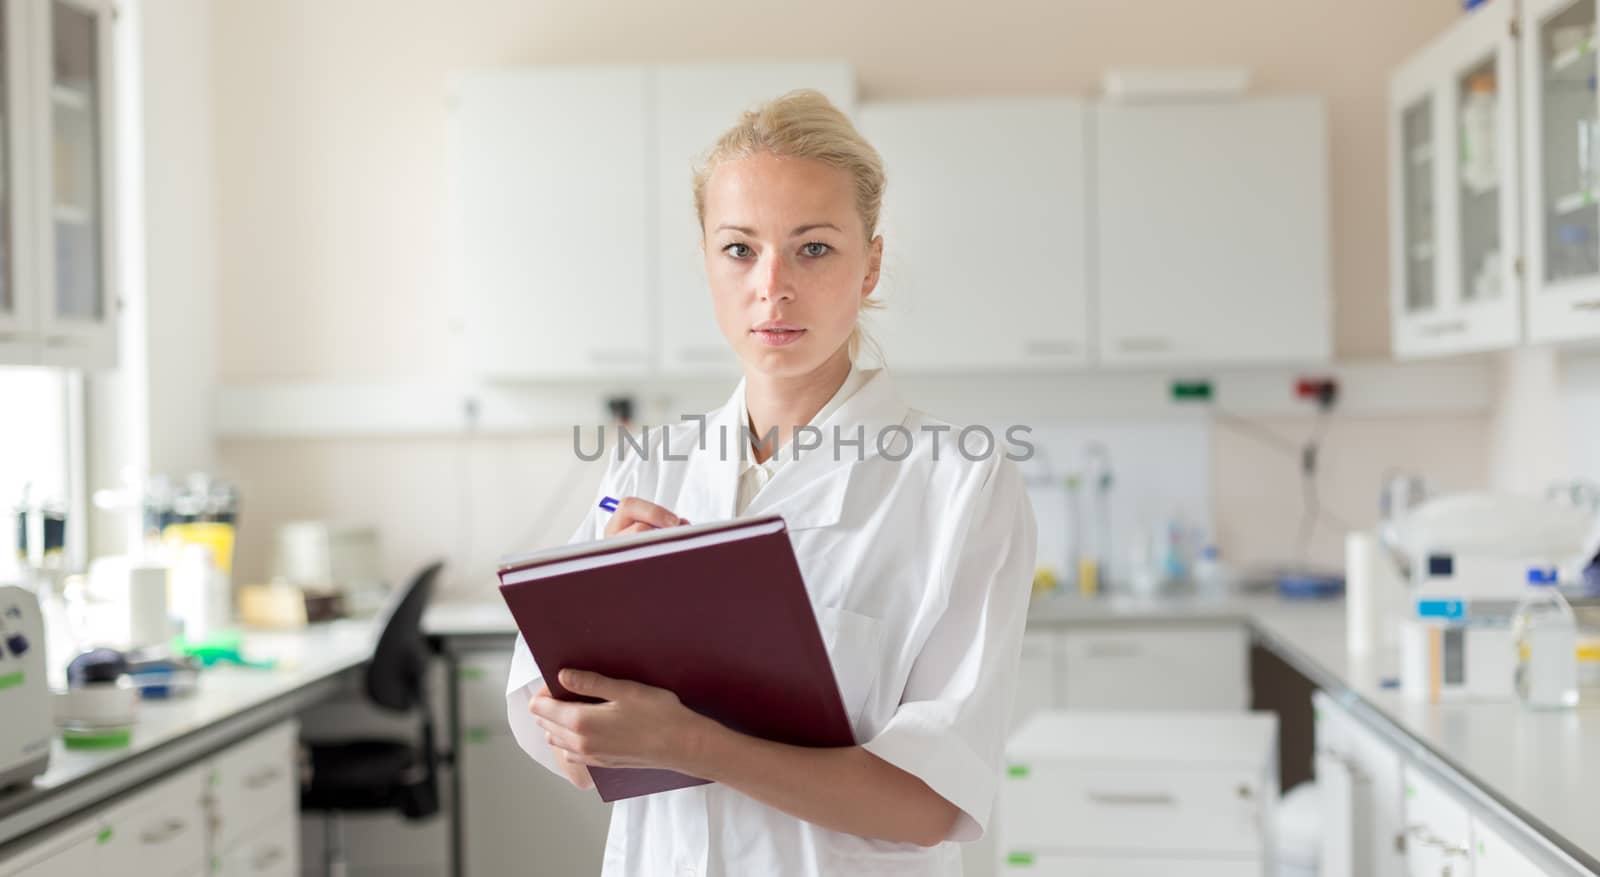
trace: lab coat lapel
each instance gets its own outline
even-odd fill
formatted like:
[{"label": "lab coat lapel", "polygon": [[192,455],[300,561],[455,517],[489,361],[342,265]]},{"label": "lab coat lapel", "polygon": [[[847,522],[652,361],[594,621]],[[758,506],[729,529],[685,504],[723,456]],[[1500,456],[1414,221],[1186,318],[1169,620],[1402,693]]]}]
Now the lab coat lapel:
[{"label": "lab coat lapel", "polygon": [[[859,462],[881,454],[879,437],[884,434],[886,446],[893,452],[906,438],[884,431],[903,425],[910,411],[885,372],[880,369],[825,421],[817,425],[822,434],[820,446],[803,452],[798,458],[784,463],[771,480],[754,498],[745,515],[780,514],[791,531],[831,526],[841,519],[851,477]],[[861,448],[837,446],[834,441],[835,426],[844,440],[853,441],[858,435],[863,439]]]},{"label": "lab coat lapel", "polygon": [[696,436],[696,445],[687,449],[672,448],[673,455],[687,452],[688,460],[679,507],[672,510],[693,523],[704,523],[734,518],[741,458],[738,443],[744,438],[739,430],[738,414],[745,384],[742,378],[727,402],[706,416],[703,434]]}]

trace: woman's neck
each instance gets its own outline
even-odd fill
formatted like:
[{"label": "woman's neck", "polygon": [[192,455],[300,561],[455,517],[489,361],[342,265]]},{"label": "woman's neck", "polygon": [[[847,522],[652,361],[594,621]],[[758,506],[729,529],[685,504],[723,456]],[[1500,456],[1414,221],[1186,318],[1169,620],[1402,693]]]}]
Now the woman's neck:
[{"label": "woman's neck", "polygon": [[[841,349],[836,355],[808,374],[790,377],[778,377],[750,372],[746,372],[745,401],[753,437],[753,453],[757,462],[766,462],[779,447],[786,446],[798,428],[809,423],[840,388],[850,372],[851,364],[847,350]],[[775,427],[776,443],[764,443],[764,439]]]}]

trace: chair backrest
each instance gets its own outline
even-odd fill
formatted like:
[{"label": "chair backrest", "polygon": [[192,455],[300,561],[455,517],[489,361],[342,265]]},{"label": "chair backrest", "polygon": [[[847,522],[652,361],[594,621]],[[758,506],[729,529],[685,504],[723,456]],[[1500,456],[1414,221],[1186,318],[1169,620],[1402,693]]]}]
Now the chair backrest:
[{"label": "chair backrest", "polygon": [[423,568],[406,587],[391,597],[378,641],[366,674],[366,693],[376,705],[395,711],[407,711],[424,703],[424,678],[427,660],[427,647],[421,626],[422,616],[444,564],[438,560]]}]

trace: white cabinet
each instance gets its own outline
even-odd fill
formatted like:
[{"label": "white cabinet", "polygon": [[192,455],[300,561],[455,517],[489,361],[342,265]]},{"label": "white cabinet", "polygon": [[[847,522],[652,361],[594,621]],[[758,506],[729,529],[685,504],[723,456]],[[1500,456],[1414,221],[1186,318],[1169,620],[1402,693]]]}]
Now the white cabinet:
[{"label": "white cabinet", "polygon": [[649,70],[630,68],[551,68],[463,75],[453,86],[454,278],[464,306],[465,347],[473,373],[492,380],[644,374],[652,361],[654,297],[652,221],[645,211],[653,168],[648,121]]},{"label": "white cabinet", "polygon": [[1028,631],[1023,638],[1010,720],[1007,727],[1013,731],[1034,714],[1058,706],[1057,666],[1060,636],[1054,632]]},{"label": "white cabinet", "polygon": [[215,874],[225,877],[292,877],[299,873],[299,862],[295,859],[298,845],[298,821],[293,811],[249,834],[226,852],[217,857]]},{"label": "white cabinet", "polygon": [[1592,0],[1522,0],[1522,28],[1524,140],[1528,145],[1525,164],[1527,265],[1526,317],[1530,341],[1565,341],[1600,338],[1600,107],[1594,84],[1597,67],[1595,49],[1596,3]]},{"label": "white cabinet", "polygon": [[1212,627],[1155,625],[1138,627],[1070,630],[1061,636],[1058,705],[1068,709],[1170,710],[1177,709],[1244,710],[1250,705],[1248,637],[1241,625]]},{"label": "white cabinet", "polygon": [[1517,221],[1521,189],[1518,143],[1516,40],[1513,31],[1515,8],[1510,0],[1494,0],[1477,9],[1392,75],[1389,98],[1391,318],[1394,351],[1401,356],[1422,356],[1510,347],[1521,338],[1520,231]]},{"label": "white cabinet", "polygon": [[885,258],[877,294],[886,307],[868,322],[892,368],[928,372],[1080,367],[1089,363],[1088,200],[1087,103],[1069,98],[984,98],[865,103],[861,111],[861,130],[883,156],[889,181],[881,224]]},{"label": "white cabinet", "polygon": [[1208,861],[1203,859],[1175,862],[1171,859],[1158,857],[1130,857],[1043,855],[1019,854],[1010,858],[1002,865],[1000,874],[1021,877],[1129,877],[1238,877],[1261,877],[1264,868],[1258,861]]},{"label": "white cabinet", "polygon": [[230,853],[247,838],[285,818],[293,822],[298,811],[299,781],[295,769],[298,743],[295,724],[290,723],[260,734],[218,756],[211,771],[209,803],[212,810],[213,850]]},{"label": "white cabinet", "polygon": [[1325,877],[1400,877],[1405,874],[1402,757],[1323,691],[1313,694],[1315,725],[1315,773],[1323,806],[1324,843],[1319,873]]},{"label": "white cabinet", "polygon": [[1411,765],[1406,765],[1404,772],[1407,875],[1411,877],[1445,877],[1452,874],[1470,874],[1470,856],[1472,833],[1472,821],[1468,808],[1442,787]]},{"label": "white cabinet", "polygon": [[119,872],[149,877],[181,877],[206,864],[208,855],[206,798],[208,770],[205,765],[196,765],[141,791],[105,813],[103,818],[110,831],[110,838],[104,849],[105,862]]},{"label": "white cabinet", "polygon": [[737,375],[740,366],[715,322],[701,248],[701,230],[696,221],[691,180],[696,166],[723,132],[735,124],[744,110],[795,89],[810,88],[819,91],[846,114],[854,112],[855,87],[852,67],[841,62],[686,65],[655,68],[652,78],[654,131],[654,196],[656,248],[659,259],[661,367],[664,373],[680,375]]},{"label": "white cabinet", "polygon": [[[1035,715],[1007,742],[1007,772],[1001,783],[999,839],[1001,873],[1042,857],[1068,862],[1082,856],[1080,873],[1104,873],[1087,863],[1120,859],[1167,860],[1170,874],[1214,874],[1218,871],[1186,870],[1185,862],[1233,866],[1221,873],[1261,872],[1277,790],[1276,760],[1277,718],[1268,714],[1194,712],[1138,713],[1052,711]],[[1152,873],[1138,866],[1120,873]]]},{"label": "white cabinet", "polygon": [[1103,106],[1094,113],[1097,338],[1100,363],[1121,366],[1319,362],[1331,357],[1328,137],[1325,105],[1320,98],[1270,97],[1209,104]]},{"label": "white cabinet", "polygon": [[1516,846],[1499,832],[1475,815],[1472,822],[1473,839],[1471,856],[1473,865],[1472,873],[1478,877],[1545,877],[1545,872],[1537,866]]},{"label": "white cabinet", "polygon": [[609,824],[610,805],[602,803],[594,791],[580,791],[524,754],[510,733],[504,691],[510,660],[510,651],[471,653],[462,658],[459,669],[462,739],[457,753],[462,793],[461,812],[466,874],[475,875],[524,873],[533,862],[543,874],[599,874]]},{"label": "white cabinet", "polygon": [[1,70],[0,143],[4,153],[0,182],[0,364],[39,364],[101,369],[115,365],[118,301],[115,291],[116,263],[112,244],[115,209],[113,118],[112,9],[110,0],[5,0],[0,3]]},{"label": "white cabinet", "polygon": [[111,836],[98,820],[83,820],[74,825],[52,832],[51,836],[0,862],[0,877],[78,877],[85,874],[104,873],[110,860],[105,856],[104,849]]}]

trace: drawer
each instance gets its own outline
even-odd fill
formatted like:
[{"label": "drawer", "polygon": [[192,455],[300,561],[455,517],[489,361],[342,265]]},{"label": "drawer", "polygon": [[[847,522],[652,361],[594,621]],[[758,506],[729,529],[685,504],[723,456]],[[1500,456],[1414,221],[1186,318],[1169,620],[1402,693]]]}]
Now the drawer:
[{"label": "drawer", "polygon": [[72,877],[104,871],[109,866],[103,851],[111,837],[97,820],[84,822],[52,833],[47,837],[19,852],[0,861],[0,877]]},{"label": "drawer", "polygon": [[1009,728],[1013,732],[1028,718],[1039,710],[1056,707],[1058,648],[1059,635],[1054,633],[1029,632],[1024,634]]},{"label": "drawer", "polygon": [[298,816],[289,813],[270,825],[249,835],[219,857],[217,873],[221,877],[295,877],[299,870],[298,829]]},{"label": "drawer", "polygon": [[227,850],[255,830],[293,816],[298,810],[299,787],[296,767],[297,725],[291,721],[276,726],[228,749],[216,756],[212,763],[211,781],[216,850]]},{"label": "drawer", "polygon": [[1038,855],[1001,858],[997,873],[1001,877],[1111,877],[1262,877],[1264,869],[1260,860],[1205,860],[1195,861],[1178,858],[1162,858]]},{"label": "drawer", "polygon": [[1215,765],[1149,764],[1097,764],[1085,762],[1034,762],[1023,774],[1011,773],[1003,780],[998,818],[1001,832],[1001,855],[1060,853],[1072,851],[1228,855],[1251,859],[1263,855],[1263,814],[1270,804],[1259,769]]},{"label": "drawer", "polygon": [[456,667],[463,734],[508,734],[506,688],[511,656],[511,651],[492,652],[474,652],[461,656]]},{"label": "drawer", "polygon": [[1407,873],[1416,877],[1433,877],[1448,873],[1468,873],[1472,830],[1470,814],[1466,806],[1441,786],[1408,764],[1404,770]]},{"label": "drawer", "polygon": [[1473,873],[1479,877],[1544,877],[1544,872],[1518,848],[1497,831],[1474,817],[1473,822],[1473,847],[1472,851]]},{"label": "drawer", "polygon": [[105,846],[105,862],[118,874],[136,874],[142,877],[171,877],[187,874],[207,866],[206,770],[197,765],[134,795],[108,810],[104,819],[111,834]]},{"label": "drawer", "polygon": [[1248,638],[1241,626],[1197,627],[1150,626],[1104,630],[1073,630],[1062,634],[1059,673],[1061,706],[1070,709],[1246,709],[1249,705],[1248,666]]}]

